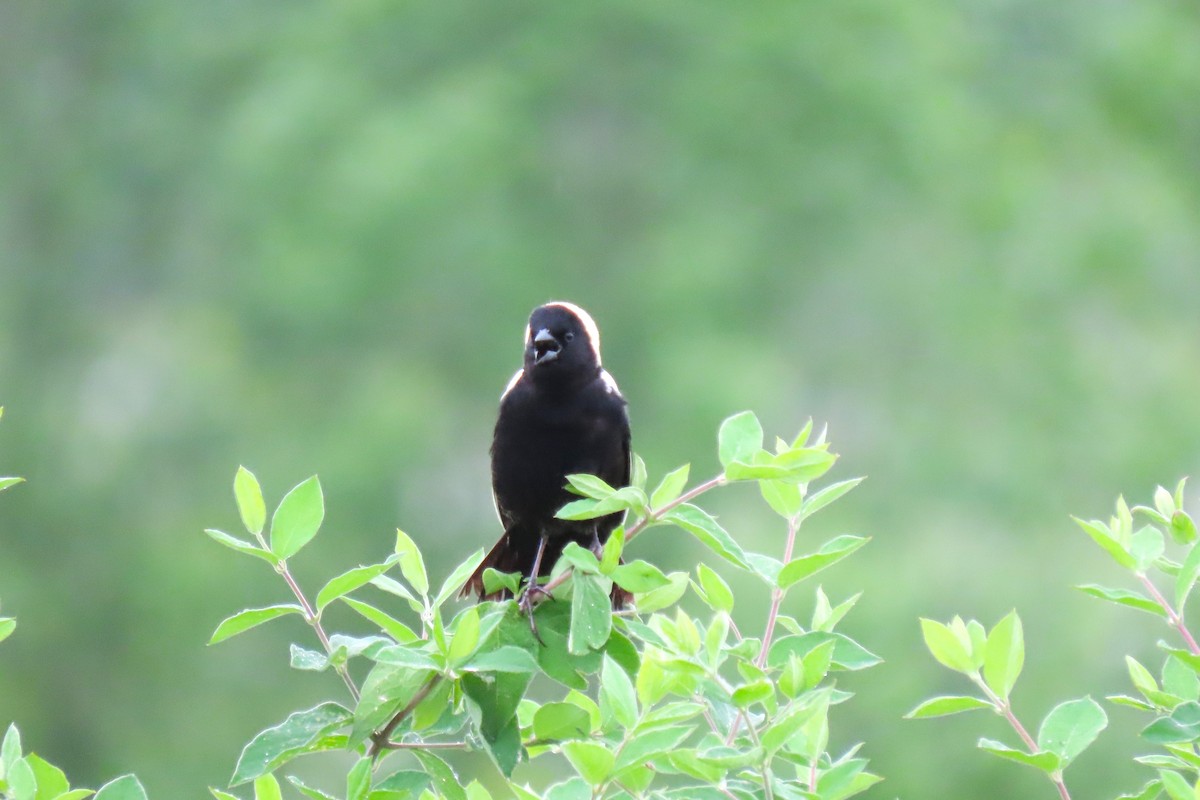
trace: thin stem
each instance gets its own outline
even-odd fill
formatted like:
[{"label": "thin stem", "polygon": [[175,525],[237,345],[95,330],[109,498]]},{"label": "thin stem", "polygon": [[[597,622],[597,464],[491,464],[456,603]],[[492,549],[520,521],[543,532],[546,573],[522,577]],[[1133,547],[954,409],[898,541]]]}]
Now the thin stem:
[{"label": "thin stem", "polygon": [[[772,598],[764,633],[759,653],[754,662],[760,669],[764,667],[773,637],[779,613],[786,591],[776,586],[772,591]],[[798,514],[788,520],[788,533],[785,545],[783,563],[786,564],[791,560],[801,517]],[[738,732],[744,716],[743,712],[739,711],[725,741],[726,745],[731,744]]]},{"label": "thin stem", "polygon": [[396,749],[390,746],[397,743],[390,742],[390,737],[396,728],[433,690],[442,679],[440,674],[434,673],[401,710],[397,712],[383,728],[371,735],[373,743],[370,754],[375,758],[383,749]]},{"label": "thin stem", "polygon": [[[970,678],[984,693],[988,699],[1003,715],[1028,749],[1031,754],[1035,754],[1041,751],[1037,743],[1017,718],[1008,701],[1001,698],[991,690],[979,675],[977,672]],[[1055,785],[1062,800],[1070,800],[1070,796],[1060,771],[1047,775]]]},{"label": "thin stem", "polygon": [[[276,569],[286,582],[301,605],[306,620],[316,633],[327,655],[333,655],[333,648],[320,622],[319,616],[312,608],[287,566],[286,561],[280,561]],[[334,667],[345,683],[355,703],[359,702],[360,694],[345,664],[340,664]]]},{"label": "thin stem", "polygon": [[[772,600],[764,635],[756,663],[759,668],[764,667],[772,640],[780,608],[786,592],[777,586],[772,591]],[[791,560],[799,524],[799,515],[788,519],[788,534],[786,542],[783,563],[786,564]]]},{"label": "thin stem", "polygon": [[654,510],[649,510],[646,516],[628,530],[626,532],[626,543],[650,525],[661,520],[666,513],[681,505],[714,488],[725,485],[727,481],[724,474],[720,474],[694,487],[673,500]]},{"label": "thin stem", "polygon": [[1195,655],[1200,655],[1200,647],[1187,628],[1184,622],[1182,609],[1177,612],[1169,603],[1150,579],[1145,574],[1137,573],[1137,576],[1147,590],[1167,614],[1168,621],[1181,635],[1191,652]]},{"label": "thin stem", "polygon": [[[657,509],[648,510],[647,515],[626,531],[626,545],[635,536],[645,530],[648,526],[661,520],[666,513],[679,506],[712,489],[727,484],[726,477],[722,474],[700,484]],[[541,587],[544,592],[548,594],[562,584],[571,576],[573,569],[569,568]]]}]

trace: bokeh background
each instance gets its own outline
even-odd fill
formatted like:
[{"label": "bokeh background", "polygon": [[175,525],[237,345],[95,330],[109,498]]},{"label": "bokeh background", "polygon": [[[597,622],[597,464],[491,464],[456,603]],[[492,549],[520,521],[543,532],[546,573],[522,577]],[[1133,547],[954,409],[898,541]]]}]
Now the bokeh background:
[{"label": "bokeh background", "polygon": [[[21,626],[0,649],[0,722],[18,721],[27,745],[91,786],[134,770],[156,798],[198,797],[227,779],[243,742],[290,711],[342,692],[334,677],[287,671],[287,642],[308,642],[302,623],[289,619],[211,650],[204,645],[218,620],[240,608],[287,599],[274,574],[206,539],[203,527],[238,528],[230,484],[238,463],[257,471],[272,502],[309,474],[320,473],[329,506],[324,531],[293,565],[310,592],[342,569],[382,558],[400,525],[423,545],[436,577],[494,536],[486,457],[498,394],[516,366],[526,313],[546,299],[571,299],[590,309],[604,330],[604,358],[631,402],[636,446],[655,475],[689,461],[697,478],[716,472],[715,429],[726,414],[753,407],[773,434],[792,435],[811,415],[843,456],[831,478],[868,475],[864,485],[812,523],[805,547],[843,531],[872,535],[872,545],[821,578],[834,600],[866,591],[846,629],[888,661],[843,683],[859,696],[834,716],[838,745],[864,740],[873,768],[887,778],[870,797],[1049,797],[1041,778],[974,750],[977,736],[1006,737],[1001,720],[983,716],[910,723],[900,717],[925,696],[968,688],[924,653],[916,618],[965,614],[992,623],[1014,606],[1025,617],[1029,660],[1014,703],[1031,727],[1059,699],[1125,692],[1124,652],[1155,662],[1156,621],[1085,597],[1070,586],[1124,577],[1068,518],[1107,516],[1118,493],[1140,502],[1200,464],[1200,12],[1193,3],[975,0],[958,3],[504,3],[11,1],[0,4],[0,450],[0,472],[29,478],[0,499],[0,597]],[[1079,796],[1110,796],[1140,786],[1136,713],[1110,707],[1111,728],[1068,774]],[[746,547],[778,553],[783,533],[751,491],[731,488],[712,503]],[[661,532],[634,545],[666,568],[689,569],[701,553],[683,533]],[[738,623],[757,631],[767,600],[728,569],[739,588]],[[789,610],[809,614],[808,589]]]}]

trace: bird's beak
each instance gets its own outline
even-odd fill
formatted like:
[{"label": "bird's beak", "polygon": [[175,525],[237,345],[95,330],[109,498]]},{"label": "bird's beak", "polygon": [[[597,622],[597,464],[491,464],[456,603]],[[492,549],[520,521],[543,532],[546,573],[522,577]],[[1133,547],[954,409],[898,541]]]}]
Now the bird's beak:
[{"label": "bird's beak", "polygon": [[537,332],[533,339],[534,365],[546,363],[555,360],[561,350],[561,344],[547,329],[543,328]]}]

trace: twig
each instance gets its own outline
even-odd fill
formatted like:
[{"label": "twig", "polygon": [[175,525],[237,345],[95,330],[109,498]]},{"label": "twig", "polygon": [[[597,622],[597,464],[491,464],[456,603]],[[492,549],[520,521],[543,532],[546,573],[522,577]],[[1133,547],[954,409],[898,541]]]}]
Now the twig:
[{"label": "twig", "polygon": [[[1012,710],[1009,702],[1001,698],[991,690],[976,672],[970,679],[982,690],[987,698],[1001,713],[1020,738],[1031,754],[1036,754],[1042,751],[1036,742],[1017,718]],[[1070,796],[1060,771],[1047,775],[1055,785],[1062,800],[1070,800]]]},{"label": "twig", "polygon": [[[786,590],[777,587],[772,589],[772,598],[762,642],[755,663],[760,669],[765,666],[781,606]],[[800,522],[800,514],[788,519],[788,531],[783,560],[785,565],[791,560]],[[744,711],[739,710],[730,731],[726,737],[725,744],[730,745],[736,736],[744,717]]]},{"label": "twig", "polygon": [[[281,561],[276,569],[285,580],[302,607],[305,619],[316,633],[327,655],[333,656],[333,648],[320,622],[319,616],[312,608],[287,566],[285,561]],[[360,694],[345,664],[339,664],[334,667],[345,683],[355,703],[359,702]]]},{"label": "twig", "polygon": [[1191,652],[1195,655],[1200,655],[1200,647],[1184,623],[1182,610],[1177,612],[1169,603],[1149,578],[1145,574],[1137,573],[1138,578],[1150,593],[1155,601],[1161,606],[1167,615],[1169,623],[1180,633]]},{"label": "twig", "polygon": [[[315,612],[288,568],[286,559],[281,559],[274,567],[276,572],[282,576],[301,606],[305,620],[315,631],[327,655],[333,656],[333,649],[331,643],[320,622],[319,615]],[[360,698],[360,693],[345,664],[341,664],[334,667],[343,680],[356,705]],[[263,550],[270,551],[270,547],[260,531],[254,534]]]},{"label": "twig", "polygon": [[440,674],[434,673],[401,710],[397,712],[385,726],[371,735],[373,744],[370,753],[371,757],[376,757],[383,749],[397,749],[390,746],[397,743],[390,742],[391,735],[399,724],[427,697],[442,679]]}]

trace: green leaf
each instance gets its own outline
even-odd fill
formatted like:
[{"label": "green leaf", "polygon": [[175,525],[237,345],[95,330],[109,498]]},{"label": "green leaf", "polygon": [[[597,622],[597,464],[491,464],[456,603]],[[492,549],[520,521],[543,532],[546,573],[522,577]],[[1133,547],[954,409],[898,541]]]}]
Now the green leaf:
[{"label": "green leaf", "polygon": [[[615,583],[628,591],[638,594],[646,592],[669,585],[670,581],[657,567],[643,560],[637,560],[617,566],[612,570],[611,577]],[[603,562],[600,569],[603,571]]]},{"label": "green leaf", "polygon": [[[1117,800],[1154,800],[1160,795],[1163,790],[1162,783],[1160,779],[1155,779],[1146,783],[1141,790],[1133,794],[1124,794],[1118,797]],[[1188,800],[1194,800],[1194,798],[1188,798]]]},{"label": "green leaf", "polygon": [[285,496],[274,513],[271,524],[270,539],[271,551],[281,559],[286,559],[297,553],[317,534],[324,517],[324,502],[318,476],[312,476],[295,487]]},{"label": "green leaf", "polygon": [[1075,517],[1071,517],[1079,526],[1123,567],[1131,570],[1136,568],[1136,560],[1118,540],[1113,537],[1109,529],[1102,523],[1098,521],[1086,521]]},{"label": "green leaf", "polygon": [[600,562],[592,551],[574,542],[568,542],[560,555],[558,564],[560,569],[565,565],[570,565],[577,573],[600,574]]},{"label": "green leaf", "polygon": [[553,702],[543,705],[535,714],[533,720],[534,736],[541,741],[556,741],[587,738],[590,734],[591,728],[590,718],[587,711],[574,704],[565,702]]},{"label": "green leaf", "polygon": [[636,697],[634,687],[628,675],[611,657],[605,654],[601,670],[599,704],[602,721],[606,724],[614,720],[623,728],[630,729],[636,723],[638,714]]},{"label": "green leaf", "polygon": [[316,609],[319,613],[331,602],[367,584],[373,579],[387,571],[395,561],[389,559],[383,563],[353,568],[330,580],[318,593],[316,600]]},{"label": "green leaf", "polygon": [[601,648],[608,641],[612,625],[612,611],[609,596],[612,581],[599,575],[591,575],[577,572],[574,576],[568,649],[571,654],[577,655]]},{"label": "green leaf", "polygon": [[[286,778],[299,792],[312,800],[338,800],[335,797],[325,792],[306,785],[296,777],[290,775]],[[230,796],[230,800],[238,800],[237,798]],[[219,798],[219,800],[228,800],[225,798]]]},{"label": "green leaf", "polygon": [[469,606],[457,616],[456,624],[447,655],[447,661],[451,666],[455,666],[462,662],[475,652],[479,644],[480,638],[480,621],[477,606]]},{"label": "green leaf", "polygon": [[614,769],[615,759],[611,751],[603,745],[596,743],[584,741],[568,741],[562,747],[562,751],[570,763],[587,783],[596,786],[608,779]]},{"label": "green leaf", "polygon": [[1135,560],[1137,570],[1143,572],[1152,566],[1155,562],[1164,552],[1164,540],[1161,531],[1149,525],[1143,527],[1133,534],[1130,544],[1129,552]]},{"label": "green leaf", "polygon": [[373,759],[369,757],[363,757],[358,760],[347,776],[347,800],[366,800],[371,787],[371,772],[373,764]]},{"label": "green leaf", "polygon": [[0,491],[8,488],[14,485],[24,482],[25,479],[21,477],[4,477],[0,479]]},{"label": "green leaf", "polygon": [[694,505],[685,503],[673,509],[664,516],[664,520],[686,530],[717,555],[744,569],[751,569],[742,549],[717,522],[709,513]]},{"label": "green leaf", "polygon": [[593,474],[568,474],[566,478],[569,490],[584,497],[601,500],[613,495],[617,490],[602,479]]},{"label": "green leaf", "polygon": [[305,649],[293,643],[290,647],[290,665],[293,669],[311,671],[324,671],[330,664],[329,657],[323,653]]},{"label": "green leaf", "polygon": [[0,618],[0,641],[2,641],[10,636],[15,630],[17,622],[14,618]]},{"label": "green leaf", "polygon": [[1006,702],[1023,667],[1025,653],[1021,621],[1014,610],[995,625],[987,637],[984,652],[983,674],[985,681],[992,691]]},{"label": "green leaf", "polygon": [[801,486],[795,482],[780,480],[760,480],[758,484],[760,492],[764,499],[775,512],[785,519],[790,520],[796,517],[802,511],[804,500],[804,492]]},{"label": "green leaf", "polygon": [[31,753],[25,759],[35,779],[37,790],[34,800],[56,800],[70,789],[69,781],[62,770],[55,766],[50,764],[36,754]]},{"label": "green leaf", "polygon": [[634,453],[631,459],[631,466],[630,485],[644,490],[648,479],[648,476],[645,462],[638,454]]},{"label": "green leaf", "polygon": [[647,614],[667,608],[676,603],[682,597],[686,590],[689,582],[687,573],[681,572],[674,572],[667,575],[668,584],[639,595],[635,596],[635,604],[639,613]]},{"label": "green leaf", "polygon": [[1099,734],[1107,725],[1107,716],[1101,707],[1088,696],[1080,699],[1064,702],[1052,709],[1043,722],[1037,738],[1039,749],[1058,754],[1064,767],[1095,741]]},{"label": "green leaf", "polygon": [[406,769],[398,771],[377,782],[375,787],[377,790],[395,792],[407,796],[417,796],[430,784],[430,776],[423,771]]},{"label": "green leaf", "polygon": [[210,794],[217,800],[241,800],[236,795],[211,787],[209,787]]},{"label": "green leaf", "polygon": [[20,733],[15,723],[10,723],[0,746],[0,778],[7,774],[15,763],[22,758],[22,747]]},{"label": "green leaf", "polygon": [[1198,534],[1196,526],[1190,515],[1182,509],[1174,512],[1171,517],[1168,531],[1176,542],[1180,544],[1189,545],[1196,541]]},{"label": "green leaf", "polygon": [[510,592],[513,596],[519,595],[522,576],[519,572],[502,572],[490,567],[484,569],[483,582],[485,594],[491,595],[503,590]]},{"label": "green leaf", "polygon": [[941,696],[925,701],[905,715],[905,719],[915,719],[930,718],[955,714],[978,709],[993,709],[991,703],[979,698],[967,696]]},{"label": "green leaf", "polygon": [[791,654],[804,657],[816,648],[828,642],[833,642],[832,665],[838,669],[855,671],[871,667],[882,662],[880,658],[848,637],[840,633],[811,631],[807,633],[782,637],[771,646],[768,655],[768,666],[773,669],[781,669],[786,665]]},{"label": "green leaf", "polygon": [[255,800],[282,800],[282,796],[280,786],[277,780],[272,774],[268,773],[255,779],[254,786]]},{"label": "green leaf", "polygon": [[842,535],[828,541],[815,553],[794,559],[783,566],[777,578],[777,584],[780,589],[786,590],[798,582],[843,559],[868,542],[868,538],[849,535]]},{"label": "green leaf", "polygon": [[99,789],[92,800],[147,800],[147,796],[141,782],[132,774],[119,777],[107,783]]},{"label": "green leaf", "polygon": [[399,644],[383,648],[374,654],[374,660],[379,663],[405,667],[411,669],[420,669],[437,671],[439,666],[429,653],[422,649],[412,646]]},{"label": "green leaf", "polygon": [[819,586],[817,592],[818,599],[812,619],[812,629],[820,631],[832,631],[841,620],[854,606],[861,596],[861,592],[856,594],[834,607],[830,608],[828,599]]},{"label": "green leaf", "polygon": [[834,483],[819,490],[804,500],[800,513],[802,519],[809,517],[838,499],[860,484],[865,478],[859,477]]},{"label": "green leaf", "polygon": [[698,581],[706,604],[718,612],[730,612],[734,605],[734,597],[732,591],[726,582],[713,570],[701,562],[697,568]]},{"label": "green leaf", "polygon": [[622,747],[615,764],[615,770],[620,771],[636,765],[643,764],[670,753],[692,734],[692,729],[686,726],[676,726],[659,728],[639,733],[633,737]]},{"label": "green leaf", "polygon": [[556,512],[556,518],[568,520],[588,520],[631,509],[637,511],[645,508],[648,501],[643,491],[632,486],[627,486],[600,500],[586,498],[568,503]]},{"label": "green leaf", "polygon": [[234,490],[236,502],[242,522],[249,533],[258,536],[262,532],[266,517],[266,510],[260,485],[255,475],[243,466],[239,466],[234,482]]},{"label": "green leaf", "polygon": [[461,782],[454,772],[450,765],[433,753],[421,750],[413,750],[413,754],[421,763],[425,770],[429,774],[436,789],[446,800],[467,800],[466,793]]},{"label": "green leaf", "polygon": [[335,703],[327,702],[308,710],[292,713],[284,722],[260,732],[244,748],[238,760],[230,785],[236,786],[270,773],[283,764],[301,754],[328,748],[322,744],[322,740],[350,723],[352,715],[349,710]]},{"label": "green leaf", "polygon": [[1195,701],[1200,699],[1200,678],[1194,668],[1178,657],[1168,655],[1163,668],[1163,690],[1185,700]]},{"label": "green leaf", "polygon": [[618,526],[611,533],[603,547],[602,554],[599,564],[599,570],[602,574],[612,577],[615,570],[618,566],[625,542],[625,531],[623,526]]},{"label": "green leaf", "polygon": [[1200,543],[1192,547],[1185,558],[1176,579],[1175,590],[1176,608],[1183,609],[1200,575]]},{"label": "green leaf", "polygon": [[395,554],[399,560],[401,572],[408,583],[422,596],[427,595],[429,590],[428,578],[425,565],[419,549],[413,540],[401,530],[397,528],[396,537]]},{"label": "green leaf", "polygon": [[526,650],[520,647],[504,645],[494,650],[485,651],[476,655],[466,664],[461,667],[461,671],[474,672],[534,673],[539,668],[536,659]]},{"label": "green leaf", "polygon": [[922,618],[921,623],[923,636],[927,647],[936,660],[952,670],[969,675],[974,674],[976,671],[971,658],[964,645],[947,625],[933,620]]},{"label": "green leaf", "polygon": [[1166,613],[1158,603],[1136,592],[1122,589],[1113,589],[1091,584],[1074,587],[1086,594],[1118,604],[1136,609],[1162,617],[1166,618]]},{"label": "green leaf", "polygon": [[761,736],[762,747],[769,753],[774,753],[786,745],[810,723],[814,717],[827,715],[830,698],[830,690],[822,690],[811,695],[811,699],[794,704],[792,708],[774,719]]},{"label": "green leaf", "polygon": [[263,560],[274,566],[278,564],[280,560],[275,554],[254,544],[215,529],[205,529],[205,533],[219,543],[238,552],[254,556]]},{"label": "green leaf", "polygon": [[1200,704],[1194,701],[1190,701],[1177,704],[1169,715],[1158,719],[1142,730],[1141,736],[1151,743],[1163,745],[1191,743],[1200,738]]},{"label": "green leaf", "polygon": [[364,602],[343,596],[340,600],[365,618],[374,623],[384,632],[401,644],[412,642],[419,637],[407,626],[387,614]]},{"label": "green leaf", "polygon": [[4,796],[9,800],[35,800],[37,787],[35,775],[27,760],[19,757],[8,765],[3,777],[7,782],[7,791]]},{"label": "green leaf", "polygon": [[252,628],[279,617],[291,614],[303,614],[302,608],[294,604],[281,604],[273,606],[262,608],[244,610],[222,621],[214,632],[208,644],[215,644]]},{"label": "green leaf", "polygon": [[675,500],[682,494],[690,475],[690,464],[685,464],[666,475],[650,496],[649,505],[655,509],[660,509],[666,504]]},{"label": "green leaf", "polygon": [[774,688],[771,682],[765,679],[761,679],[743,685],[734,690],[732,694],[733,703],[740,708],[745,708],[756,703],[764,703],[774,697]]},{"label": "green leaf", "polygon": [[1031,766],[1048,774],[1055,772],[1062,766],[1061,758],[1056,754],[1051,752],[1041,752],[1034,754],[1012,748],[1001,742],[982,737],[977,744],[979,748],[1002,758]]},{"label": "green leaf", "polygon": [[481,547],[473,553],[470,557],[456,567],[454,571],[447,577],[433,603],[434,607],[439,607],[451,596],[460,589],[482,561],[485,555],[484,551]]},{"label": "green leaf", "polygon": [[749,461],[763,446],[763,429],[756,415],[751,411],[744,411],[728,418],[722,422],[718,434],[718,449],[720,462],[724,468],[737,461]]},{"label": "green leaf", "polygon": [[1196,794],[1193,788],[1179,773],[1165,769],[1159,771],[1161,786],[1171,800],[1196,800]]}]

